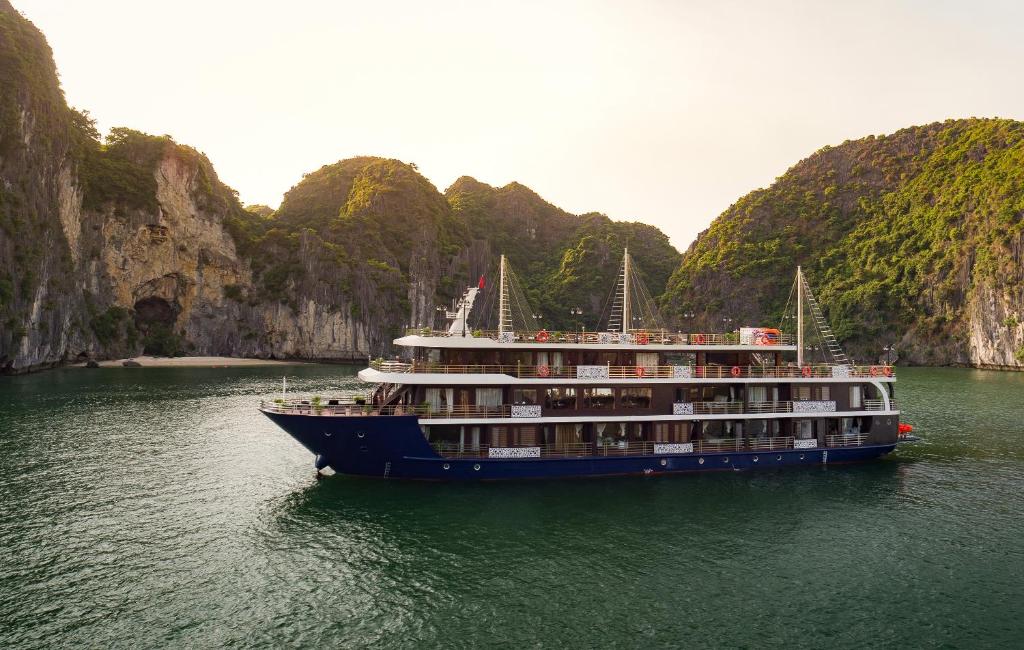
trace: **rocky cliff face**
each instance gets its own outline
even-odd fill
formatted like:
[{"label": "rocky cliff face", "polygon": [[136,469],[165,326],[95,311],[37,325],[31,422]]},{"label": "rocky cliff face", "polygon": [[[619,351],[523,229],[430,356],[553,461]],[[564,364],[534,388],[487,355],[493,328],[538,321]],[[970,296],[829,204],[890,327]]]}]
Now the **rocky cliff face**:
[{"label": "rocky cliff face", "polygon": [[499,252],[509,252],[534,290],[539,309],[550,307],[549,327],[569,320],[564,300],[592,304],[588,286],[557,281],[560,265],[577,263],[582,249],[592,254],[580,270],[584,276],[613,276],[622,246],[633,240],[645,244],[638,258],[660,290],[679,257],[663,234],[643,224],[614,223],[602,215],[570,216],[517,183],[497,189],[464,177],[443,195],[410,165],[370,156],[342,161],[309,174],[287,194],[279,210],[242,208],[235,193],[220,182],[205,155],[171,140],[117,127],[102,142],[87,115],[66,106],[46,39],[5,0],[0,0],[0,279],[0,372],[21,372],[78,359],[126,356],[144,352],[351,360],[385,352],[404,327],[438,325],[436,306],[457,296],[480,275],[494,272]]},{"label": "rocky cliff face", "polygon": [[803,265],[839,338],[857,359],[878,358],[884,346],[895,344],[902,363],[933,365],[951,364],[1020,369],[1024,363],[1024,259],[1024,122],[973,119],[950,121],[905,129],[889,136],[871,137],[824,149],[796,165],[770,187],[745,196],[723,214],[690,246],[662,301],[672,314],[697,313],[697,327],[711,326],[727,316],[753,323],[778,323],[798,264]]},{"label": "rocky cliff face", "polygon": [[245,213],[232,192],[218,181],[208,160],[193,149],[120,128],[102,145],[86,116],[65,106],[49,50],[41,34],[5,1],[0,2],[0,203],[0,370],[16,372],[55,365],[77,358],[133,355],[148,349],[153,352],[345,359],[365,356],[369,349],[366,326],[350,315],[319,303],[315,296],[299,295],[290,304],[262,300],[253,284],[252,264],[241,256],[224,222]]}]

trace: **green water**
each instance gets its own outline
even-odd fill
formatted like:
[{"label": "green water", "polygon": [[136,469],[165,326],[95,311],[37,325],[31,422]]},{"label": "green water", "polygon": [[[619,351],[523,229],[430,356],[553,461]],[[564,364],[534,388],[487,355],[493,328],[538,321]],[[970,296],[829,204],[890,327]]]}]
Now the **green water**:
[{"label": "green water", "polygon": [[[691,476],[476,485],[409,484],[339,477],[315,481],[311,456],[256,412],[253,403],[278,391],[282,369],[73,369],[0,380],[0,647],[232,647],[269,646],[398,647],[596,647],[805,646],[1020,647],[1024,625],[1024,375],[944,369],[901,369],[896,397],[925,441],[871,465]],[[352,369],[310,366],[289,369],[291,389],[314,394],[351,384]]]}]

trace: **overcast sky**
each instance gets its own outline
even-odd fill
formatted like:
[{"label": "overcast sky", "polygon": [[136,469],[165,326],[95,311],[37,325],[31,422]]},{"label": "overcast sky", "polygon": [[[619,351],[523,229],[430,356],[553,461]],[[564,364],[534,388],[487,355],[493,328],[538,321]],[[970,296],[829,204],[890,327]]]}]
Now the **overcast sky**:
[{"label": "overcast sky", "polygon": [[320,165],[356,155],[380,155],[413,162],[441,191],[462,174],[499,186],[516,179],[570,212],[600,211],[616,219],[638,220],[661,227],[681,250],[721,212],[742,195],[766,184],[821,146],[946,118],[977,116],[1024,118],[1024,2],[763,2],[607,2],[275,1],[14,0],[16,7],[41,28],[52,45],[68,102],[91,112],[102,131],[122,125],[172,137],[207,153],[224,181],[239,191],[244,202],[277,205],[285,191]]}]

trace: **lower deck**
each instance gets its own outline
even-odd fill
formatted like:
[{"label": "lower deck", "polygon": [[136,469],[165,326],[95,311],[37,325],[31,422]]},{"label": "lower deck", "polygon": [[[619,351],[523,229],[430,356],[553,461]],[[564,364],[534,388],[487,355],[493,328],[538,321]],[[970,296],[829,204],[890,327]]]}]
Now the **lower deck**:
[{"label": "lower deck", "polygon": [[504,446],[484,446],[470,447],[448,442],[435,442],[431,446],[442,458],[544,458],[654,456],[673,454],[700,454],[726,452],[775,451],[864,446],[868,441],[867,434],[828,435],[824,440],[810,439],[802,440],[787,436],[768,438],[741,438],[698,440],[680,443],[663,443],[643,441],[623,441],[607,444],[595,444],[587,442],[512,447]]},{"label": "lower deck", "polygon": [[315,455],[317,468],[331,467],[337,472],[367,476],[437,480],[491,480],[517,478],[547,478],[699,471],[868,460],[891,452],[897,442],[897,415],[893,413],[871,415],[861,431],[838,431],[842,418],[822,418],[792,435],[771,435],[772,420],[766,420],[769,427],[763,434],[738,422],[730,424],[728,437],[704,431],[703,421],[675,420],[668,429],[654,428],[661,423],[641,422],[613,428],[607,423],[552,423],[538,426],[529,440],[520,429],[515,438],[503,437],[500,430],[461,426],[444,429],[427,428],[415,415],[329,417],[264,408],[263,412]]}]

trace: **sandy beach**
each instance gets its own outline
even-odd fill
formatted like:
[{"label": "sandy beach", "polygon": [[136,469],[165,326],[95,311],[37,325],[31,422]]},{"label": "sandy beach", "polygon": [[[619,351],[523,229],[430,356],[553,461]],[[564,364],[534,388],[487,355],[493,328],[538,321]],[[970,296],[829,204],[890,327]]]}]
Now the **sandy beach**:
[{"label": "sandy beach", "polygon": [[[306,362],[296,361],[269,360],[253,358],[241,358],[206,356],[168,357],[139,356],[128,359],[123,359],[99,361],[98,365],[103,368],[118,367],[124,367],[124,361],[135,361],[142,367],[232,367],[255,366],[288,365],[298,365]],[[85,363],[75,364],[75,367],[85,367]]]}]

